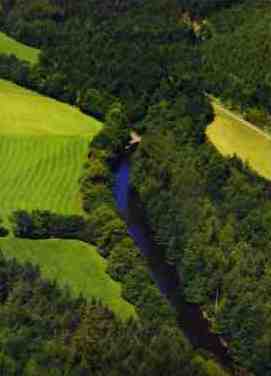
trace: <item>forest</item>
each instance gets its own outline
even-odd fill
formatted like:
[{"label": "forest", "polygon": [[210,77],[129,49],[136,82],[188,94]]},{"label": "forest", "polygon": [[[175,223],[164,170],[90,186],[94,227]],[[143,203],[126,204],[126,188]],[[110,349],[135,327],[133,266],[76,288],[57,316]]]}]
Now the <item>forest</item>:
[{"label": "forest", "polygon": [[264,0],[256,1],[247,1],[235,6],[233,11],[226,9],[211,16],[207,26],[209,31],[208,40],[201,47],[203,54],[203,74],[206,84],[206,90],[222,98],[232,107],[242,112],[248,120],[250,120],[260,127],[270,131],[271,121],[270,115],[271,109],[270,95],[271,91],[270,70],[271,42],[270,44],[270,2]]},{"label": "forest", "polygon": [[[124,323],[99,301],[87,301],[83,296],[75,297],[54,282],[44,279],[38,268],[28,263],[23,265],[2,255],[0,259],[0,368],[4,375],[173,375],[222,376],[226,374],[266,376],[271,375],[271,311],[270,307],[271,269],[271,184],[236,156],[223,157],[206,136],[206,129],[215,116],[209,94],[219,98],[225,106],[267,132],[271,127],[270,36],[271,4],[266,0],[147,0],[100,1],[96,0],[1,0],[0,30],[20,42],[41,50],[36,63],[24,61],[12,54],[0,54],[0,77],[57,100],[79,108],[82,112],[103,122],[103,128],[89,141],[88,156],[80,180],[80,194],[84,214],[67,215],[45,210],[15,210],[11,218],[11,229],[1,222],[0,235],[6,237],[10,231],[17,237],[28,239],[75,239],[93,244],[107,261],[107,273],[121,284],[123,297],[135,307],[137,317]],[[142,135],[142,141],[131,157],[131,184],[144,206],[153,237],[163,252],[168,263],[177,267],[186,302],[199,305],[210,323],[211,330],[225,340],[232,363],[227,371],[217,365],[211,354],[193,348],[176,323],[176,313],[160,293],[149,274],[148,266],[127,231],[127,225],[119,215],[112,193],[114,181],[113,168],[129,143],[131,129]]]},{"label": "forest", "polygon": [[180,375],[194,376],[204,376],[208,374],[204,364],[200,357],[196,358],[193,353],[192,348],[178,330],[166,324],[160,327],[153,323],[145,321],[140,324],[134,321],[122,323],[105,307],[96,301],[86,302],[82,296],[75,300],[71,298],[68,290],[60,290],[55,284],[41,278],[39,270],[29,264],[22,266],[13,260],[9,261],[0,255],[0,280],[1,284],[0,297],[0,314],[1,318],[0,331],[0,369],[2,375],[83,375],[150,375],[177,374],[175,370],[180,370]]}]

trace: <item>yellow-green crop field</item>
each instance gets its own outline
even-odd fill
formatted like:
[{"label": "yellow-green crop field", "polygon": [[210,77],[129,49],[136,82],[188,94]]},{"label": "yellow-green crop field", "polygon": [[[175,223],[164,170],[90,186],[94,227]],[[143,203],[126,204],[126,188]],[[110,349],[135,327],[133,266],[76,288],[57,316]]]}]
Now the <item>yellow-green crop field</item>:
[{"label": "yellow-green crop field", "polygon": [[18,59],[26,61],[30,63],[31,64],[35,64],[38,60],[39,54],[39,50],[35,48],[27,46],[7,36],[7,35],[2,32],[0,32],[0,54],[11,54],[15,55]]},{"label": "yellow-green crop field", "polygon": [[207,128],[207,135],[209,139],[216,147],[221,154],[225,156],[231,156],[236,155],[244,162],[248,163],[252,170],[256,171],[260,175],[268,179],[271,179],[271,138],[266,135],[262,132],[258,131],[247,123],[243,121],[227,110],[225,111],[221,106],[214,102],[213,104],[216,116],[214,122]]}]

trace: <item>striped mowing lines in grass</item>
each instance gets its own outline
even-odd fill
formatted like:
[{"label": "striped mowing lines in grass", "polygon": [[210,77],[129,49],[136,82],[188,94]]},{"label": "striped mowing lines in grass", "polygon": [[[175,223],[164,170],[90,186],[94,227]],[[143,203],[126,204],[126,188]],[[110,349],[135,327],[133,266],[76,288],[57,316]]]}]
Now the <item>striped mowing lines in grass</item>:
[{"label": "striped mowing lines in grass", "polygon": [[15,257],[20,263],[29,262],[35,265],[39,265],[43,276],[51,280],[56,280],[60,286],[68,286],[74,296],[79,296],[81,294],[86,298],[90,300],[94,297],[98,299],[108,306],[118,315],[123,319],[136,317],[135,308],[121,297],[121,285],[110,278],[106,271],[106,260],[97,253],[96,248],[79,241],[71,240],[35,240],[15,239],[9,238],[7,239],[0,239],[0,247],[6,257],[12,258]]},{"label": "striped mowing lines in grass", "polygon": [[18,59],[27,61],[31,64],[35,64],[38,60],[39,53],[40,51],[38,49],[31,47],[25,45],[8,36],[2,32],[0,32],[0,53],[3,54],[11,54],[15,55]]},{"label": "striped mowing lines in grass", "polygon": [[82,165],[87,153],[88,147],[88,139],[77,137],[45,136],[41,138],[28,136],[24,137],[16,136],[2,136],[0,139],[0,172],[1,177],[0,190],[1,214],[6,219],[14,210],[23,209],[30,211],[34,209],[46,209],[60,213],[67,214],[74,214],[80,212],[80,201],[78,197],[79,187],[79,180],[82,169]]},{"label": "striped mowing lines in grass", "polygon": [[24,89],[6,81],[0,80],[0,170],[1,178],[0,189],[1,215],[5,222],[14,210],[23,209],[30,211],[35,209],[48,210],[64,214],[80,214],[79,179],[81,175],[83,163],[87,156],[89,142],[102,126],[98,121],[81,113],[78,109],[45,97]]}]

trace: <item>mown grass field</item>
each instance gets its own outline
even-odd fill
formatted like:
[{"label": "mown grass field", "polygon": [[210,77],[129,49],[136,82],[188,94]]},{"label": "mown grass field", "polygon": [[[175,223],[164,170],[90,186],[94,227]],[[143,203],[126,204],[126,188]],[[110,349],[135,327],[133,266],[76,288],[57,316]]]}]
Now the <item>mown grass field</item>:
[{"label": "mown grass field", "polygon": [[84,136],[88,137],[97,133],[101,127],[101,123],[95,119],[84,114],[76,108],[47,97],[43,96],[14,84],[5,80],[0,80],[0,103],[1,107],[0,120],[0,135],[11,134],[38,136],[48,135],[55,136]]},{"label": "mown grass field", "polygon": [[15,55],[19,59],[24,60],[30,63],[30,64],[34,64],[38,61],[39,51],[38,49],[31,47],[25,45],[9,37],[5,34],[2,32],[0,32],[0,54],[11,54]]},{"label": "mown grass field", "polygon": [[0,80],[0,172],[1,176],[0,193],[1,206],[0,213],[5,222],[14,210],[25,209],[29,211],[34,209],[49,210],[59,213],[68,214],[76,214],[81,212],[79,194],[79,178],[82,171],[82,167],[88,151],[88,145],[92,137],[100,130],[102,125],[94,119],[83,114],[79,110],[67,105],[31,92],[6,81]]},{"label": "mown grass field", "polygon": [[237,155],[242,160],[248,163],[250,167],[260,175],[268,179],[271,179],[271,139],[263,134],[248,126],[240,120],[223,111],[220,106],[215,103],[213,103],[216,115],[215,121],[207,128],[207,135],[210,140],[222,155],[227,156]]},{"label": "mown grass field", "polygon": [[106,271],[106,260],[100,256],[94,247],[79,241],[73,240],[31,240],[9,238],[5,239],[0,239],[0,248],[6,257],[11,258],[16,258],[20,263],[29,262],[35,265],[39,265],[43,276],[51,280],[56,280],[60,286],[68,286],[74,295],[79,297],[80,293],[89,300],[94,297],[98,299],[108,306],[118,315],[123,319],[127,319],[136,316],[134,307],[121,298],[121,285],[110,278]]}]

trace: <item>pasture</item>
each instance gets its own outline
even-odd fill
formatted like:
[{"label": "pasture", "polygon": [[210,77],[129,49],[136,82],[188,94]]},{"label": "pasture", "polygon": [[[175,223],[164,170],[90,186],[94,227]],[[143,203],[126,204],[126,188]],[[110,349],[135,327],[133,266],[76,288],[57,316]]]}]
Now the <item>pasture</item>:
[{"label": "pasture", "polygon": [[38,49],[31,47],[25,45],[8,36],[2,32],[0,32],[0,54],[11,54],[15,55],[18,59],[26,61],[30,63],[30,64],[34,64],[38,61],[39,51]]},{"label": "pasture", "polygon": [[230,114],[228,110],[225,111],[221,106],[214,102],[213,103],[216,116],[214,121],[207,129],[207,137],[216,147],[221,154],[225,156],[231,156],[236,155],[244,162],[248,163],[251,169],[252,169],[260,175],[268,179],[271,179],[271,138],[254,128],[234,114]]},{"label": "pasture", "polygon": [[0,80],[0,170],[1,178],[0,193],[1,211],[0,215],[6,223],[9,216],[14,210],[23,209],[30,211],[34,209],[49,210],[64,214],[77,214],[81,213],[78,181],[82,171],[82,167],[88,151],[88,145],[93,136],[100,130],[102,125],[94,119],[83,114],[78,110],[70,106],[42,96],[24,89],[6,81]]},{"label": "pasture", "polygon": [[121,285],[110,278],[106,271],[106,260],[98,254],[96,248],[80,241],[72,240],[30,240],[22,239],[9,238],[5,239],[0,239],[0,248],[5,256],[9,258],[16,258],[19,263],[30,262],[35,265],[39,265],[42,275],[46,278],[52,280],[57,280],[58,284],[62,287],[68,286],[75,297],[81,294],[88,299],[96,298],[109,307],[119,316],[124,320],[136,316],[134,307],[121,297]]}]

